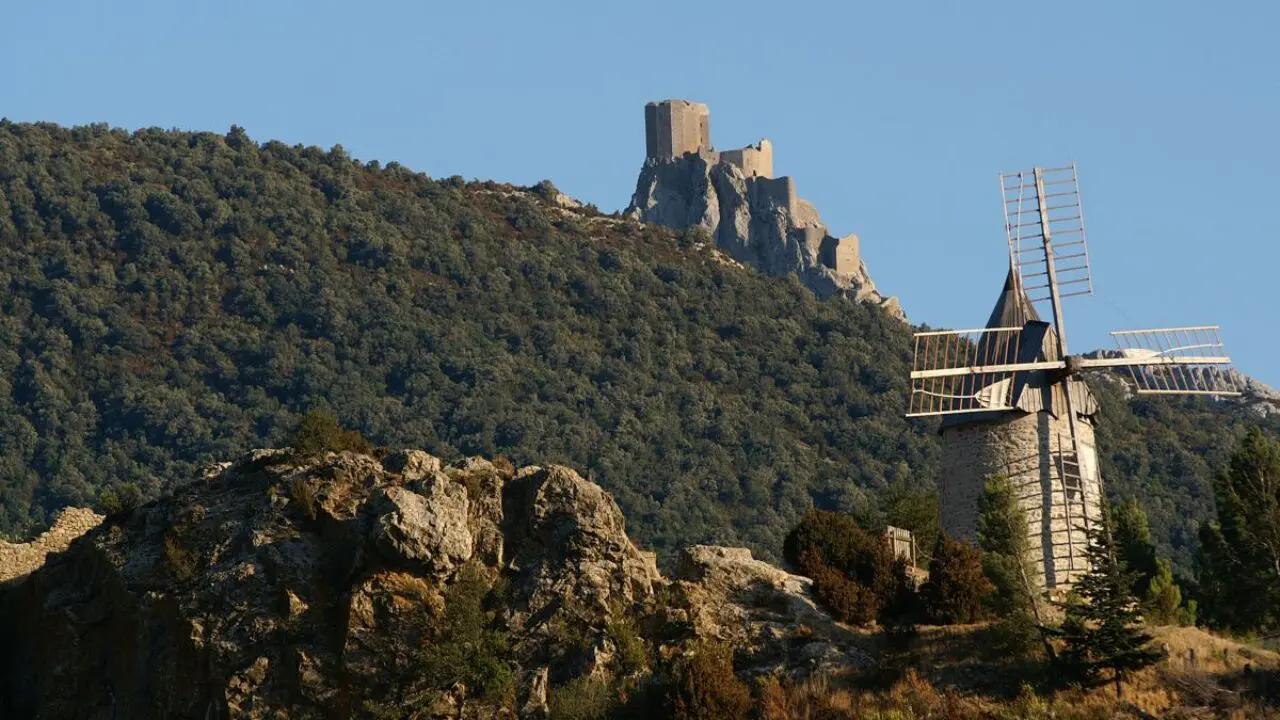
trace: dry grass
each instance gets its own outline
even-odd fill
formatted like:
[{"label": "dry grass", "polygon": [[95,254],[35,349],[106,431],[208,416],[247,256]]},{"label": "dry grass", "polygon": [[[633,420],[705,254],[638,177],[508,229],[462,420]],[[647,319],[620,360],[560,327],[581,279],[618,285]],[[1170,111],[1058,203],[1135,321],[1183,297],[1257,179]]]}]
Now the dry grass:
[{"label": "dry grass", "polygon": [[[791,685],[768,679],[757,689],[761,717],[770,720],[911,720],[933,718],[950,720],[1036,718],[1063,720],[1090,720],[1106,718],[1280,718],[1280,655],[1192,628],[1156,628],[1156,643],[1168,646],[1169,658],[1155,667],[1134,675],[1124,686],[1123,698],[1117,699],[1112,685],[1090,690],[1073,689],[1039,696],[1027,685],[1009,691],[998,678],[1010,674],[998,659],[984,659],[980,649],[987,636],[982,625],[965,628],[923,628],[910,650],[909,667],[888,687],[878,687],[856,672]],[[1194,650],[1194,664],[1187,651]]]}]

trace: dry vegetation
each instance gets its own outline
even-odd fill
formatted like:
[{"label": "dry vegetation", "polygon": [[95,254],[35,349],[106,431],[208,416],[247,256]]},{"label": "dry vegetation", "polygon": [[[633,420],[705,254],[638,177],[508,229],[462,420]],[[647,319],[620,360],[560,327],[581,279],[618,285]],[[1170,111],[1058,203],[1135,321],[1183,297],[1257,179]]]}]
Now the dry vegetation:
[{"label": "dry vegetation", "polygon": [[990,638],[984,626],[924,628],[898,659],[904,670],[884,686],[884,679],[853,673],[792,684],[769,680],[760,684],[758,704],[761,716],[767,720],[852,719],[885,719],[1054,718],[1062,720],[1126,717],[1151,718],[1280,718],[1280,657],[1276,653],[1212,635],[1194,628],[1157,628],[1157,642],[1167,649],[1168,657],[1158,665],[1136,674],[1124,687],[1123,697],[1118,699],[1110,686],[1087,691],[1072,688],[1037,694],[1029,683],[1019,680],[1020,669],[1008,666],[982,652]]}]

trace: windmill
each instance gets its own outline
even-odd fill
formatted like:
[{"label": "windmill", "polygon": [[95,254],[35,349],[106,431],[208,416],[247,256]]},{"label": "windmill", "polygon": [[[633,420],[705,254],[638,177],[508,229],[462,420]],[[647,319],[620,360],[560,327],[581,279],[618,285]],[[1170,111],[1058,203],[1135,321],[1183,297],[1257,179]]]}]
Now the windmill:
[{"label": "windmill", "polygon": [[[1083,370],[1126,367],[1139,394],[1195,394],[1225,396],[1240,394],[1216,325],[1112,332],[1118,351],[1087,356],[1068,355],[1063,298],[1092,294],[1093,288],[1077,171],[1071,166],[1000,174],[1010,266],[1003,288],[985,328],[916,333],[908,417],[940,416],[943,452],[940,488],[943,530],[954,536],[975,541],[979,499],[988,476],[1003,475],[1010,480],[1028,521],[1028,539],[1038,583],[1047,591],[1059,595],[1089,568],[1085,553],[1088,530],[1102,519],[1102,487],[1093,430],[1098,404],[1080,376]],[[1042,321],[1035,305],[1047,302],[1050,321]]]}]

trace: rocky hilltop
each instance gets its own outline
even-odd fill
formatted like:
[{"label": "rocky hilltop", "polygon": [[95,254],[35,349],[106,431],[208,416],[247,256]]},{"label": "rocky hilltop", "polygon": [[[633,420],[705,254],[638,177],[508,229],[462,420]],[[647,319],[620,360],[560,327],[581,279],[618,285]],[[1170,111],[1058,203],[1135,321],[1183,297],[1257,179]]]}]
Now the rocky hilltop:
[{"label": "rocky hilltop", "polygon": [[673,578],[660,576],[652,556],[628,539],[622,514],[611,495],[565,466],[517,468],[476,458],[451,467],[422,451],[397,451],[379,457],[342,451],[300,460],[286,450],[257,450],[233,463],[218,464],[162,500],[107,518],[67,510],[62,529],[87,533],[67,546],[66,532],[43,565],[30,567],[35,548],[8,546],[0,572],[0,646],[4,646],[0,706],[3,717],[109,718],[310,717],[416,717],[545,717],[549,691],[581,678],[643,674],[655,658],[678,654],[707,637],[731,642],[745,659],[744,672],[804,675],[871,662],[856,646],[858,636],[834,622],[810,600],[810,581],[754,560],[748,550],[700,546],[683,551]]},{"label": "rocky hilltop", "polygon": [[707,106],[680,100],[670,100],[646,106],[647,156],[625,215],[631,218],[680,230],[696,228],[706,231],[718,246],[736,260],[771,276],[794,275],[822,299],[843,293],[859,301],[882,306],[893,316],[906,319],[897,299],[879,293],[861,256],[857,235],[832,236],[813,205],[798,197],[792,177],[772,177],[773,149],[768,140],[738,150],[718,151],[711,148]]}]

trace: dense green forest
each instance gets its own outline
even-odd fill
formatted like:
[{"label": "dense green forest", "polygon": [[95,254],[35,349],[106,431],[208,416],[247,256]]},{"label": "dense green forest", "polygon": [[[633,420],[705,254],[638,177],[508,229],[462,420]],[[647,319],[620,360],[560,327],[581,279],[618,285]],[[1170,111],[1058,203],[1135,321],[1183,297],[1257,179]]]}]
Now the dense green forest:
[{"label": "dense green forest", "polygon": [[[0,532],[19,538],[39,529],[58,506],[95,503],[108,488],[134,482],[149,497],[194,476],[200,464],[283,442],[308,408],[332,408],[346,425],[385,445],[423,448],[443,456],[504,455],[518,463],[561,462],[578,468],[616,494],[638,542],[661,551],[692,542],[748,545],[766,557],[780,557],[783,538],[809,506],[877,514],[885,492],[927,492],[937,471],[936,424],[903,419],[911,329],[877,310],[842,299],[820,302],[801,286],[718,261],[699,237],[556,205],[549,183],[532,188],[427,177],[396,165],[358,164],[341,150],[253,142],[238,128],[218,134],[0,123],[0,441]],[[1255,419],[1240,410],[1196,400],[1125,400],[1119,385],[1101,382],[1103,466],[1113,495],[1136,495],[1147,511],[1157,545],[1188,568],[1199,523],[1212,515],[1212,475]]]}]

